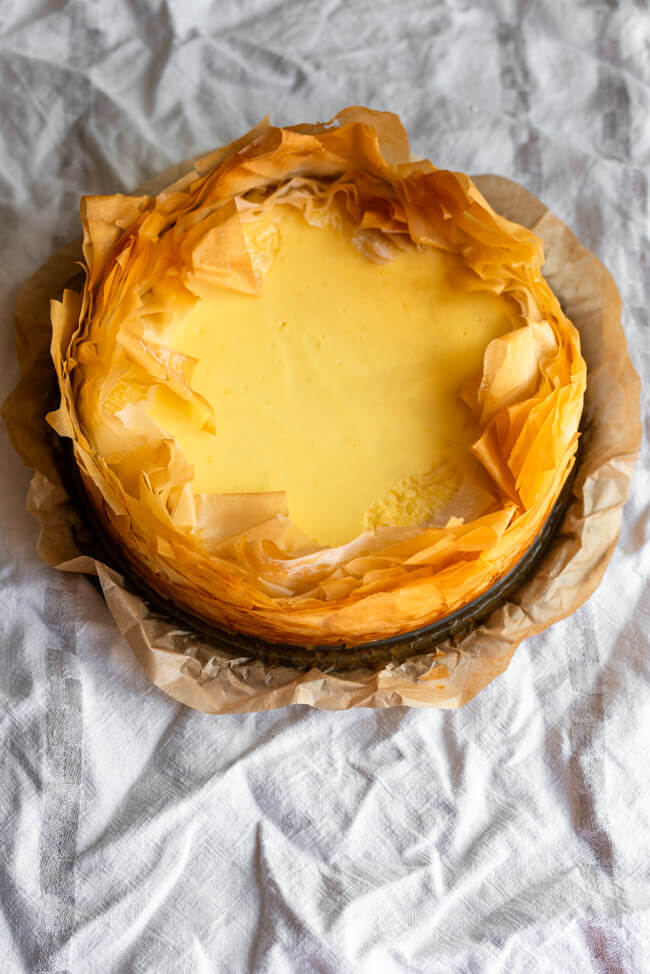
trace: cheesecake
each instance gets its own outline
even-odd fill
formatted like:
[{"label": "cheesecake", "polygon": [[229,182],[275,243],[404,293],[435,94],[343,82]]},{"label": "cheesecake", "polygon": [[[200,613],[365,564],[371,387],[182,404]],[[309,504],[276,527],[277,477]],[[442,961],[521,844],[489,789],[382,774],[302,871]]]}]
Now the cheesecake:
[{"label": "cheesecake", "polygon": [[299,645],[358,645],[420,629],[473,601],[513,568],[538,536],[574,464],[586,377],[578,335],[544,278],[542,245],[536,235],[494,213],[468,177],[411,157],[404,129],[394,115],[357,108],[344,110],[331,123],[278,128],[265,121],[239,140],[199,160],[186,176],[157,195],[83,198],[85,285],[52,303],[52,353],[61,395],[61,406],[47,417],[59,435],[70,439],[83,487],[103,529],[137,576],[173,606],[228,631]]}]

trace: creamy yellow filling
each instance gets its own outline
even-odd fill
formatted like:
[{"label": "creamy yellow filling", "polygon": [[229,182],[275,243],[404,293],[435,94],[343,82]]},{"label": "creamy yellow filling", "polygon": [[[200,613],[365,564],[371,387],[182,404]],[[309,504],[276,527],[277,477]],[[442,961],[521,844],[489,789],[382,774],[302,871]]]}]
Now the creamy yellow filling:
[{"label": "creamy yellow filling", "polygon": [[[459,287],[462,259],[436,249],[406,252],[382,265],[362,255],[345,231],[308,226],[300,210],[278,204],[246,228],[264,279],[258,296],[224,289],[213,298],[200,302],[183,318],[170,339],[175,348],[198,359],[191,386],[215,408],[216,434],[202,431],[192,407],[164,388],[158,388],[149,414],[177,443],[194,469],[194,491],[211,493],[286,490],[292,521],[320,544],[336,545],[348,541],[378,521],[372,512],[382,509],[381,523],[391,520],[391,498],[399,505],[405,479],[411,499],[419,478],[425,478],[425,494],[437,480],[425,475],[442,463],[462,474],[477,429],[467,407],[457,398],[461,384],[480,367],[488,341],[519,324],[516,308],[507,298]],[[422,521],[422,504],[412,505]],[[395,516],[394,523],[404,523],[404,513]]]}]

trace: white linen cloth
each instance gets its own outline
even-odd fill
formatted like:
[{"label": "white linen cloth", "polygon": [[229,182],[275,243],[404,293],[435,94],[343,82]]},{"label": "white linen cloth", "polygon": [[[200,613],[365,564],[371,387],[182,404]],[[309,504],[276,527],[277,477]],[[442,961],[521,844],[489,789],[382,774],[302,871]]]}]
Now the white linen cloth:
[{"label": "white linen cloth", "polygon": [[[650,970],[650,517],[650,463],[646,452],[639,467],[617,550],[597,594],[575,615],[519,648],[508,671],[462,711],[321,712],[298,706],[271,713],[217,717],[191,712],[151,686],[115,628],[101,599],[86,578],[62,576],[37,561],[37,526],[23,510],[29,478],[0,426],[0,968],[5,972],[301,972],[390,974],[394,972],[640,972]],[[10,307],[19,286],[53,250],[77,235],[80,193],[127,191],[175,161],[235,138],[268,112],[278,124],[329,118],[344,105],[357,103],[397,111],[412,137],[413,150],[443,167],[505,174],[533,190],[610,267],[624,298],[624,323],[634,360],[645,381],[650,378],[650,317],[648,312],[650,124],[650,11],[644,0],[455,2],[163,0],[4,0],[0,5],[0,398],[17,380]]]}]

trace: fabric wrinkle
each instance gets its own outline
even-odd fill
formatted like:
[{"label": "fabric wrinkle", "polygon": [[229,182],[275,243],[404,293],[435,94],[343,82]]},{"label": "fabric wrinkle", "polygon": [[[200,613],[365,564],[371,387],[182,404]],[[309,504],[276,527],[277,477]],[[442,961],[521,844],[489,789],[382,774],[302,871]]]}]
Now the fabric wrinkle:
[{"label": "fabric wrinkle", "polygon": [[[650,951],[650,793],[647,782],[647,710],[650,693],[650,459],[644,448],[622,523],[620,543],[599,588],[584,608],[521,646],[510,668],[462,710],[316,711],[300,705],[271,712],[213,717],[188,710],[151,686],[86,578],[59,574],[37,561],[35,524],[24,510],[27,475],[0,431],[0,907],[0,956],[6,972],[289,974],[299,969],[327,974],[517,974],[526,970],[611,973],[644,971]],[[77,235],[80,194],[128,192],[164,166],[235,138],[268,113],[278,125],[331,117],[347,103],[400,113],[416,152],[443,168],[507,175],[537,194],[609,268],[622,294],[624,325],[633,361],[643,377],[643,416],[649,416],[648,291],[650,140],[650,17],[642,1],[562,5],[550,0],[472,6],[459,0],[339,3],[264,0],[206,5],[196,0],[117,0],[112,4],[6,3],[0,16],[0,264],[1,400],[17,378],[11,310],[19,286],[48,256]],[[601,518],[612,517],[605,481],[597,492]],[[217,671],[197,653],[206,681]]]}]

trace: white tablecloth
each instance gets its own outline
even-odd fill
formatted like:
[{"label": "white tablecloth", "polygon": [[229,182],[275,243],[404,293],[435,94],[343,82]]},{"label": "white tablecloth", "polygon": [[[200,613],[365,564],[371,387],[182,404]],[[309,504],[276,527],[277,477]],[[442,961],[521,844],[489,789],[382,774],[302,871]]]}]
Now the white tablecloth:
[{"label": "white tablecloth", "polygon": [[[301,706],[265,714],[208,718],[178,705],[149,684],[87,579],[59,575],[36,560],[36,526],[23,509],[28,478],[0,427],[0,967],[6,972],[369,972],[638,972],[650,970],[650,643],[650,462],[642,459],[617,550],[601,586],[583,610],[520,648],[507,672],[462,711],[317,712]],[[175,161],[238,136],[267,112],[279,124],[328,118],[344,105],[359,103],[400,113],[416,151],[440,166],[508,175],[537,193],[612,270],[623,295],[625,329],[638,370],[650,379],[649,255],[650,11],[644,0],[455,2],[163,0],[4,0],[0,5],[0,398],[16,381],[10,306],[19,285],[52,251],[77,234],[79,193],[127,190]]]}]

